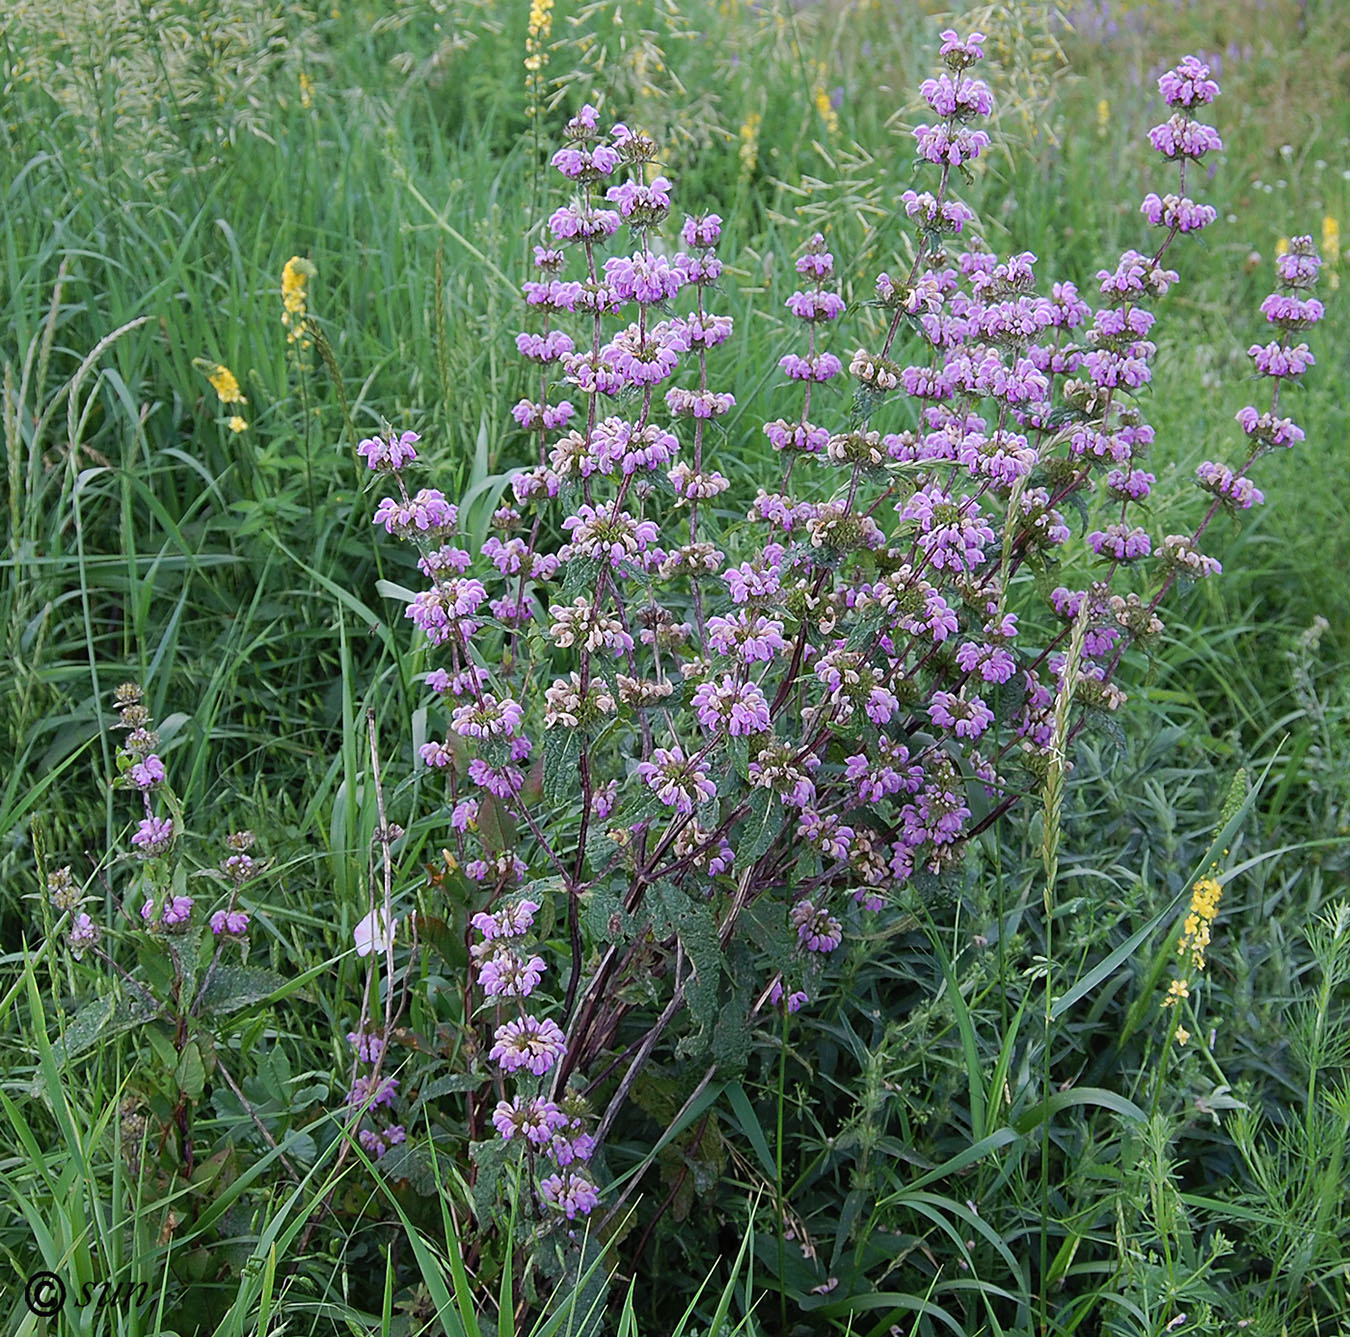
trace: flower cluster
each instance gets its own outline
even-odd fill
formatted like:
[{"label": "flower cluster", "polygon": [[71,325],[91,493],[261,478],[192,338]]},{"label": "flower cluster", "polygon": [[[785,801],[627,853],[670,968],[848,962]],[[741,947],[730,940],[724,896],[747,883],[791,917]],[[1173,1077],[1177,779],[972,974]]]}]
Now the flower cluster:
[{"label": "flower cluster", "polygon": [[[404,1125],[394,1122],[393,1110],[400,1084],[396,1077],[380,1075],[386,1050],[386,1041],[381,1033],[363,1028],[347,1034],[347,1039],[355,1051],[357,1071],[347,1092],[346,1105],[358,1113],[357,1137],[366,1154],[377,1159],[384,1157],[391,1148],[405,1142],[407,1137]],[[368,1073],[358,1071],[364,1065],[369,1067]]]},{"label": "flower cluster", "polygon": [[[785,464],[777,484],[731,507],[738,467],[717,468],[734,396],[710,380],[708,359],[735,331],[712,307],[722,275],[720,217],[692,214],[662,239],[675,187],[657,168],[652,140],[583,106],[552,160],[570,195],[551,215],[522,296],[530,326],[516,336],[532,390],[512,411],[531,452],[477,552],[465,548],[459,508],[433,489],[409,489],[417,437],[408,431],[362,442],[362,458],[396,492],[380,501],[374,521],[417,546],[426,582],[405,613],[446,662],[426,677],[445,731],[420,753],[445,797],[456,861],[495,909],[475,915],[474,983],[492,1020],[480,1048],[517,1089],[491,1116],[500,1137],[550,1157],[557,1173],[537,1182],[538,1197],[569,1219],[595,1204],[597,1178],[576,1168],[593,1150],[568,1082],[579,1071],[606,1082],[620,1021],[656,987],[676,989],[654,1038],[685,999],[694,1015],[716,997],[715,964],[683,941],[696,922],[699,948],[728,944],[757,900],[756,933],[775,923],[778,941],[748,944],[774,958],[756,1006],[804,1007],[827,960],[871,912],[932,891],[961,868],[967,846],[1061,758],[1055,707],[1074,694],[1070,737],[1127,699],[1115,679],[1125,649],[1163,634],[1157,607],[1173,582],[1218,572],[1199,544],[1209,516],[1189,535],[1153,535],[1139,517],[1156,478],[1145,466],[1153,434],[1139,403],[1153,376],[1155,305],[1181,278],[1165,261],[1174,241],[1211,223],[1214,210],[1185,196],[1187,167],[1219,140],[1191,114],[1218,92],[1203,63],[1188,57],[1159,81],[1173,116],[1151,138],[1177,170],[1177,192],[1146,197],[1140,210],[1159,238],[1096,271],[1094,287],[1040,277],[1034,253],[990,254],[949,186],[988,146],[989,87],[967,72],[982,57],[982,35],[942,34],[945,71],[922,88],[936,120],[915,129],[920,157],[938,168],[932,190],[901,197],[919,232],[908,269],[878,276],[874,302],[887,314],[884,338],[848,358],[852,406],[837,403],[845,365],[816,341],[844,312],[834,257],[820,233],[803,246],[787,308],[805,327],[806,347],[779,360],[801,409],[762,428]],[[1281,264],[1282,289],[1261,308],[1280,337],[1251,355],[1274,388],[1270,409],[1239,415],[1254,452],[1243,466],[1202,465],[1200,483],[1235,514],[1261,501],[1245,470],[1259,452],[1303,436],[1278,410],[1279,387],[1313,362],[1295,335],[1319,319],[1312,243],[1298,238]],[[524,943],[544,905],[567,919],[571,972],[550,973],[546,946]],[[1009,609],[1034,583],[1012,577],[1027,566],[1063,571],[1047,600]],[[1095,494],[1099,508],[1076,544],[1065,513]],[[555,981],[565,1001],[553,1020],[539,1000]]]},{"label": "flower cluster", "polygon": [[292,256],[283,267],[281,294],[283,310],[281,316],[282,325],[287,329],[287,345],[298,344],[302,350],[310,347],[307,285],[317,272],[312,262],[299,256]]},{"label": "flower cluster", "polygon": [[543,958],[524,945],[541,905],[526,899],[506,903],[494,912],[477,912],[471,923],[482,939],[470,949],[481,989],[496,1009],[501,999],[516,999],[517,1016],[497,1025],[489,1057],[504,1073],[515,1075],[521,1089],[511,1100],[500,1099],[491,1119],[500,1137],[507,1143],[517,1139],[529,1149],[532,1172],[537,1152],[556,1168],[537,1185],[544,1200],[568,1219],[589,1213],[599,1200],[595,1184],[581,1167],[592,1157],[596,1144],[586,1128],[587,1105],[578,1095],[569,1092],[559,1103],[545,1096],[540,1080],[555,1069],[566,1053],[565,1035],[555,1021],[528,1012],[523,1001],[535,991],[546,968]]}]

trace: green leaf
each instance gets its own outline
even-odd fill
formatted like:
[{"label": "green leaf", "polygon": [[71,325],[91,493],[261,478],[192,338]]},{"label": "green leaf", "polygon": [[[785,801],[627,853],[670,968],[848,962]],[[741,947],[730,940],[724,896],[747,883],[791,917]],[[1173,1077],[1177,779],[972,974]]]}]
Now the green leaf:
[{"label": "green leaf", "polygon": [[205,1086],[205,1069],[198,1043],[194,1039],[186,1044],[180,1054],[174,1076],[175,1082],[181,1092],[193,1101],[200,1099]]},{"label": "green leaf", "polygon": [[769,849],[779,832],[781,820],[779,800],[765,788],[754,788],[749,797],[750,812],[744,822],[741,836],[736,845],[738,866],[743,867],[757,859]]},{"label": "green leaf", "polygon": [[263,1000],[288,984],[284,977],[270,970],[250,967],[218,967],[202,994],[201,1007],[206,1013],[226,1014]]},{"label": "green leaf", "polygon": [[489,793],[481,799],[477,819],[478,832],[486,851],[495,854],[514,848],[517,838],[514,822],[507,813],[501,801]]},{"label": "green leaf", "polygon": [[462,1093],[475,1090],[487,1080],[486,1075],[469,1073],[454,1073],[429,1081],[416,1092],[415,1106],[421,1106],[444,1095]]},{"label": "green leaf", "polygon": [[686,984],[685,997],[697,1032],[682,1040],[677,1048],[678,1057],[699,1057],[706,1051],[718,1014],[718,987],[720,978],[722,954],[716,925],[708,904],[690,901],[681,913],[676,924],[678,938],[690,960],[693,971]]},{"label": "green leaf", "polygon": [[1025,1135],[1063,1109],[1076,1106],[1088,1105],[1105,1108],[1142,1123],[1146,1122],[1146,1116],[1141,1108],[1127,1098],[1104,1088],[1084,1087],[1058,1092],[1023,1113],[1011,1123],[1018,1133]]},{"label": "green leaf", "polygon": [[577,730],[556,727],[544,731],[543,792],[547,803],[555,810],[562,809],[576,803],[581,791],[578,767],[581,751],[581,743]]}]

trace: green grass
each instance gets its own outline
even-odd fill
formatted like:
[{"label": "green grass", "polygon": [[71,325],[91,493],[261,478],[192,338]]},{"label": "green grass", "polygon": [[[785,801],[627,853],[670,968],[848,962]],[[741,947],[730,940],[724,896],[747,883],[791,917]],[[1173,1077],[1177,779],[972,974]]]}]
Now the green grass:
[{"label": "green grass", "polygon": [[[0,1093],[11,1138],[0,1164],[0,1248],[13,1272],[147,1279],[157,1298],[116,1331],[227,1331],[415,1331],[412,1306],[446,1314],[471,1302],[457,1242],[470,1197],[462,1183],[436,1198],[383,1180],[340,1144],[331,1114],[365,970],[344,953],[364,901],[375,798],[365,779],[365,711],[374,711],[398,819],[430,860],[440,839],[411,779],[423,663],[378,580],[414,585],[411,562],[377,540],[341,401],[317,353],[289,354],[280,320],[281,268],[293,254],[312,259],[311,307],[333,351],[356,432],[413,427],[445,494],[490,497],[527,447],[508,415],[528,384],[511,346],[549,179],[542,152],[584,94],[662,137],[685,204],[704,199],[726,218],[726,300],[738,331],[716,368],[739,402],[712,454],[725,471],[767,464],[760,423],[779,414],[777,359],[797,342],[784,308],[795,251],[813,228],[827,228],[853,301],[905,243],[893,203],[912,178],[906,131],[940,23],[912,5],[557,7],[547,76],[567,84],[531,130],[521,68],[526,10],[487,3],[302,9],[218,0],[186,17],[150,0],[100,10],[19,5],[0,36],[0,360],[6,365],[0,753],[11,761],[0,789]],[[1316,925],[1346,890],[1350,631],[1345,299],[1324,281],[1328,317],[1311,338],[1319,363],[1293,409],[1308,443],[1258,466],[1267,506],[1208,541],[1225,575],[1168,603],[1158,662],[1136,665],[1123,745],[1085,743],[1063,809],[1053,925],[1054,988],[1061,993],[1189,888],[1235,771],[1267,776],[1228,858],[1245,872],[1227,890],[1204,1013],[1214,1065],[1167,1050],[1147,992],[1173,949],[1158,934],[1046,1035],[1034,965],[1048,932],[1021,872],[1041,857],[1036,820],[988,851],[972,904],[888,928],[845,963],[836,994],[790,1038],[758,1033],[739,1099],[723,1090],[661,1154],[607,1268],[641,1239],[641,1261],[610,1289],[610,1327],[664,1333],[715,1266],[693,1313],[706,1331],[729,1312],[753,1330],[783,1331],[779,1299],[811,1331],[952,1331],[956,1311],[988,1333],[1035,1330],[1044,1147],[1051,1153],[1053,1331],[1159,1333],[1184,1309],[1193,1331],[1332,1332],[1347,1301],[1342,1212],[1345,1056],[1328,1037],[1344,1019],[1345,956]],[[1056,29],[1067,64],[1023,5],[1000,134],[1017,140],[969,189],[991,246],[1038,253],[1041,272],[1080,284],[1145,236],[1136,200],[1171,183],[1142,140],[1158,113],[1149,73],[1188,50],[1228,51],[1216,115],[1227,148],[1197,194],[1219,208],[1220,223],[1175,254],[1183,282],[1162,309],[1151,413],[1157,532],[1185,529],[1202,512],[1193,469],[1202,458],[1238,459],[1234,413],[1254,390],[1246,364],[1279,237],[1350,221],[1350,24],[1343,4],[1132,7],[1117,37]],[[322,966],[301,999],[249,1014],[220,1050],[281,1151],[273,1150],[216,1081],[197,1132],[223,1159],[195,1182],[135,1177],[126,1154],[143,1054],[129,1030],[62,1082],[50,1046],[84,997],[51,937],[37,855],[87,874],[122,840],[125,803],[112,792],[111,688],[141,680],[195,838],[250,826],[272,863],[254,962],[295,978]],[[653,1079],[615,1151],[637,1165],[684,1096]],[[1037,1084],[1043,1059],[1058,1078],[1162,1113],[1136,1124],[1108,1102],[1050,1110]],[[441,962],[407,1021],[421,1035],[450,1025],[455,979]],[[232,367],[249,402],[236,435],[194,359]],[[859,307],[834,351],[865,341],[876,314]],[[834,132],[816,105],[816,90],[844,91]],[[823,396],[817,421],[842,421],[848,392]],[[754,167],[740,155],[749,114],[761,116]],[[1313,650],[1298,640],[1320,615],[1330,624]],[[1240,1261],[1210,1261],[1221,1229]],[[17,1299],[6,1330],[36,1331]],[[787,1200],[795,1246],[770,1205]]]}]

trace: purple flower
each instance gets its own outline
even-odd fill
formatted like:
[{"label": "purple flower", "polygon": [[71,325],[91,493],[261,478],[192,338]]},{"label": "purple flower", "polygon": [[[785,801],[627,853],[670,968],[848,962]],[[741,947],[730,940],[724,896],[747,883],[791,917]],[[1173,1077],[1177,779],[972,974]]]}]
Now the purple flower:
[{"label": "purple flower", "polygon": [[611,210],[586,209],[574,206],[564,206],[556,210],[549,218],[549,228],[556,239],[569,242],[602,241],[616,232],[622,223],[618,213]]},{"label": "purple flower", "polygon": [[537,1097],[516,1096],[512,1101],[500,1100],[493,1115],[493,1123],[502,1139],[508,1141],[520,1134],[535,1147],[550,1144],[557,1130],[567,1126],[568,1118],[553,1102]]},{"label": "purple flower", "polygon": [[958,201],[945,200],[940,201],[930,192],[918,193],[911,189],[905,191],[901,197],[908,217],[918,217],[926,227],[937,231],[959,234],[966,223],[974,221],[975,215],[973,210]]},{"label": "purple flower", "polygon": [[[787,997],[787,1009],[789,1013],[796,1013],[809,1002],[809,997],[805,991],[794,991]],[[783,999],[783,988],[781,980],[775,980],[770,989],[768,1002],[774,1006],[779,1005]]]},{"label": "purple flower", "polygon": [[82,912],[77,915],[68,932],[67,944],[77,959],[81,957],[84,951],[97,945],[102,935],[101,927],[94,922],[87,913]]},{"label": "purple flower", "polygon": [[391,433],[387,441],[378,437],[361,440],[356,453],[366,459],[370,470],[389,471],[398,471],[418,457],[414,445],[420,438],[415,432],[407,431],[397,435]]},{"label": "purple flower", "polygon": [[1149,131],[1149,141],[1153,148],[1169,160],[1187,159],[1198,159],[1211,150],[1217,151],[1223,148],[1222,139],[1214,128],[1178,113]]},{"label": "purple flower", "polygon": [[1270,412],[1259,412],[1254,406],[1247,406],[1239,411],[1236,418],[1246,434],[1260,444],[1275,447],[1290,448],[1305,439],[1305,433],[1290,418],[1277,418]]},{"label": "purple flower", "polygon": [[612,257],[606,260],[604,267],[605,282],[620,301],[634,300],[641,304],[652,304],[668,300],[673,297],[685,281],[684,272],[667,258],[653,253],[638,252],[628,257]]},{"label": "purple flower", "polygon": [[622,218],[637,225],[646,225],[658,222],[669,212],[671,205],[669,194],[671,182],[663,176],[657,176],[651,183],[645,184],[630,180],[619,185],[609,187],[606,192],[606,200],[617,205]]},{"label": "purple flower", "polygon": [[803,950],[826,954],[836,949],[842,941],[842,927],[839,921],[823,909],[818,909],[808,898],[799,902],[791,908],[790,921],[797,931],[799,945]]},{"label": "purple flower", "polygon": [[732,736],[743,736],[766,731],[771,727],[768,701],[759,687],[753,682],[736,684],[730,675],[724,675],[720,684],[713,682],[704,683],[695,692],[691,702],[700,723],[705,729],[714,730],[724,726]]},{"label": "purple flower", "polygon": [[1290,330],[1305,328],[1320,321],[1324,315],[1324,308],[1321,302],[1315,299],[1303,300],[1291,293],[1272,293],[1263,300],[1260,309],[1269,322]]},{"label": "purple flower", "polygon": [[796,291],[789,295],[785,303],[794,316],[806,322],[813,322],[833,320],[842,315],[845,309],[845,302],[838,293],[816,290]]},{"label": "purple flower", "polygon": [[149,857],[162,854],[168,850],[174,838],[174,826],[171,818],[146,817],[139,822],[136,832],[131,836],[131,843],[142,857]]},{"label": "purple flower", "polygon": [[375,1032],[355,1031],[347,1034],[346,1038],[354,1047],[361,1061],[372,1064],[377,1063],[384,1051],[385,1043],[384,1038]]},{"label": "purple flower", "polygon": [[1210,67],[1192,54],[1182,59],[1176,67],[1164,73],[1158,80],[1158,88],[1165,102],[1171,106],[1190,108],[1194,105],[1211,103],[1220,91],[1219,85],[1210,77]]},{"label": "purple flower", "polygon": [[710,214],[686,217],[681,230],[681,238],[687,246],[693,247],[710,248],[716,245],[720,239],[722,219],[718,214]]},{"label": "purple flower", "polygon": [[454,529],[459,511],[456,506],[447,502],[443,494],[437,489],[422,489],[413,497],[403,502],[390,497],[382,498],[373,518],[374,524],[383,524],[387,532],[404,538],[419,534],[431,535]]},{"label": "purple flower", "polygon": [[826,382],[842,372],[842,364],[836,355],[829,353],[818,353],[807,355],[791,353],[779,359],[779,364],[790,379],[817,382]]},{"label": "purple flower", "polygon": [[979,505],[965,494],[957,500],[938,483],[916,492],[907,502],[895,504],[902,520],[916,520],[919,524],[918,545],[936,568],[971,571],[985,562],[984,548],[995,542],[994,529],[981,517]]},{"label": "purple flower", "polygon": [[978,673],[985,682],[1004,683],[1010,679],[1016,668],[1015,658],[1008,650],[1000,646],[967,642],[957,649],[957,663],[965,673]]},{"label": "purple flower", "polygon": [[489,941],[521,936],[533,926],[535,913],[541,908],[538,903],[525,899],[505,905],[494,914],[479,912],[472,917],[471,924]]},{"label": "purple flower", "polygon": [[154,787],[166,779],[166,771],[162,761],[156,754],[150,754],[129,769],[128,777],[134,786],[144,791]]},{"label": "purple flower", "polygon": [[965,126],[951,127],[945,124],[920,124],[913,131],[919,157],[935,164],[957,166],[973,160],[991,144],[990,136],[984,130],[972,130]]},{"label": "purple flower", "polygon": [[554,1175],[542,1180],[539,1186],[541,1194],[548,1204],[565,1215],[569,1221],[580,1215],[586,1215],[598,1204],[599,1196],[594,1184],[587,1178],[569,1170],[560,1175]]},{"label": "purple flower", "polygon": [[246,936],[249,925],[249,914],[240,908],[231,910],[217,910],[210,918],[210,925],[213,935],[218,936],[225,935],[238,938]]},{"label": "purple flower", "polygon": [[1263,503],[1265,499],[1264,495],[1247,477],[1235,474],[1230,467],[1211,461],[1206,461],[1196,468],[1197,478],[1202,488],[1220,498],[1230,510],[1244,510]]},{"label": "purple flower", "polygon": [[1315,281],[1322,261],[1313,244],[1311,236],[1302,235],[1291,238],[1289,251],[1276,258],[1277,273],[1282,282],[1293,287],[1307,287]]},{"label": "purple flower", "polygon": [[520,793],[524,780],[522,772],[512,766],[493,767],[480,758],[474,758],[469,765],[469,779],[499,799],[510,799]]},{"label": "purple flower", "polygon": [[542,957],[534,954],[527,959],[507,948],[479,961],[479,981],[485,993],[491,997],[527,997],[535,990],[546,967]]},{"label": "purple flower", "polygon": [[933,695],[929,712],[934,724],[941,728],[950,729],[959,737],[965,737],[973,740],[979,738],[993,722],[994,714],[980,697],[973,695],[968,697],[938,690]]},{"label": "purple flower", "polygon": [[1300,376],[1316,361],[1305,342],[1289,349],[1276,342],[1271,342],[1264,346],[1253,344],[1248,351],[1259,374],[1274,378],[1288,378]]},{"label": "purple flower", "polygon": [[602,505],[598,508],[583,504],[574,515],[566,517],[562,522],[562,529],[570,535],[570,541],[557,555],[566,562],[580,555],[596,559],[607,558],[614,567],[644,551],[659,539],[659,531],[655,523],[649,520],[638,520],[626,512],[618,510],[617,499]]},{"label": "purple flower", "polygon": [[542,1075],[564,1056],[566,1050],[564,1034],[554,1021],[526,1015],[517,1021],[508,1021],[497,1028],[489,1057],[499,1063],[505,1072],[513,1072],[523,1068],[538,1076]]},{"label": "purple flower", "polygon": [[594,182],[613,172],[620,162],[619,154],[612,148],[606,145],[597,145],[591,148],[565,147],[555,152],[551,160],[552,165],[568,179],[580,182]]},{"label": "purple flower", "polygon": [[935,78],[925,79],[920,86],[920,92],[934,112],[941,117],[961,120],[990,115],[993,109],[993,99],[987,84],[980,80],[962,77],[955,80],[946,72]]},{"label": "purple flower", "polygon": [[715,616],[708,620],[708,637],[710,645],[720,654],[731,656],[736,652],[745,663],[768,661],[788,647],[783,635],[783,624],[757,612],[743,610],[727,617]]},{"label": "purple flower", "polygon": [[1096,530],[1088,533],[1086,541],[1095,553],[1113,558],[1117,561],[1131,561],[1148,555],[1152,549],[1148,534],[1141,528],[1127,526],[1123,524],[1110,524],[1103,530]]},{"label": "purple flower", "polygon": [[985,39],[985,34],[973,30],[964,41],[960,39],[955,30],[947,29],[939,33],[941,44],[939,53],[950,67],[961,69],[984,56],[982,44]]},{"label": "purple flower", "polygon": [[399,1085],[398,1079],[390,1075],[377,1082],[372,1076],[358,1076],[349,1090],[347,1104],[351,1106],[366,1105],[369,1101],[369,1108],[374,1109],[382,1106],[392,1107]]},{"label": "purple flower", "polygon": [[1176,229],[1182,233],[1199,230],[1213,223],[1217,217],[1217,210],[1211,206],[1198,204],[1189,198],[1171,194],[1161,198],[1155,193],[1149,193],[1142,202],[1140,210],[1152,225]]},{"label": "purple flower", "polygon": [[806,422],[790,423],[782,418],[765,424],[763,430],[775,450],[790,450],[813,454],[823,453],[828,443],[830,435],[827,429]]},{"label": "purple flower", "polygon": [[452,716],[451,729],[457,734],[482,740],[497,736],[514,737],[523,724],[523,708],[509,697],[500,701],[490,693],[485,693],[480,702],[470,702],[455,709]]},{"label": "purple flower", "polygon": [[712,799],[716,794],[716,786],[710,779],[707,771],[687,757],[678,744],[669,749],[657,748],[652,751],[652,760],[637,764],[637,773],[644,783],[657,794],[662,803],[675,808],[676,812],[684,816],[691,814],[696,804]]}]

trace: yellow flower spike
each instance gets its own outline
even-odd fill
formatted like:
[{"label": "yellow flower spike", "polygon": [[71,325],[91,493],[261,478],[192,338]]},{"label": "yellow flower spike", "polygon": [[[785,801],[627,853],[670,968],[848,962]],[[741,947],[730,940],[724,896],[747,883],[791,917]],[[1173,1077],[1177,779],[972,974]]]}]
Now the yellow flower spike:
[{"label": "yellow flower spike", "polygon": [[302,70],[298,75],[298,82],[302,107],[307,110],[312,106],[313,100],[314,82],[306,72]]},{"label": "yellow flower spike", "polygon": [[758,161],[759,143],[759,131],[762,118],[761,113],[751,110],[739,130],[740,145],[738,152],[743,177],[748,177],[753,174]]},{"label": "yellow flower spike", "polygon": [[1216,916],[1222,892],[1222,885],[1213,877],[1202,877],[1195,882],[1189,911],[1183,923],[1183,932],[1178,947],[1178,954],[1190,954],[1195,970],[1203,970],[1205,965],[1205,953],[1211,942],[1211,929]]},{"label": "yellow flower spike", "polygon": [[1096,111],[1098,131],[1104,135],[1110,120],[1110,105],[1107,99],[1103,98],[1098,101]]},{"label": "yellow flower spike", "polygon": [[203,371],[222,405],[244,404],[248,402],[241,392],[237,378],[229,368],[222,364],[198,357],[193,363],[197,368]]},{"label": "yellow flower spike", "polygon": [[1340,256],[1340,230],[1338,220],[1329,214],[1324,217],[1322,227],[1322,256],[1328,271],[1328,284],[1333,291],[1340,287],[1340,276],[1338,270],[1338,264]]}]

